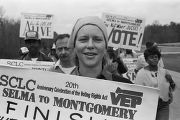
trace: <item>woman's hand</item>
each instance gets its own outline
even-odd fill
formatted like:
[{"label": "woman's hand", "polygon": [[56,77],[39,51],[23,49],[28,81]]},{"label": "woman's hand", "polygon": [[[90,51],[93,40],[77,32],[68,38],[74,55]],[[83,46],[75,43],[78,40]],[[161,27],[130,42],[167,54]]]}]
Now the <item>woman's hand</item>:
[{"label": "woman's hand", "polygon": [[165,76],[166,80],[170,83],[170,86],[172,90],[173,93],[174,89],[175,91],[176,85],[172,78],[170,74],[167,73]]},{"label": "woman's hand", "polygon": [[117,72],[118,63],[116,62],[108,61],[104,67],[104,70],[108,72],[113,74]]}]

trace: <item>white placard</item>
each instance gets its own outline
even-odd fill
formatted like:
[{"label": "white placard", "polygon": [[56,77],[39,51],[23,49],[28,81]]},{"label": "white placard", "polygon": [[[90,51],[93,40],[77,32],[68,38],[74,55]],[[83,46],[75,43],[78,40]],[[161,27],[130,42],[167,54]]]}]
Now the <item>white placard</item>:
[{"label": "white placard", "polygon": [[158,100],[158,90],[156,89],[136,85],[97,79],[65,74],[50,72],[46,71],[37,71],[29,69],[23,69],[1,66],[0,69],[0,118],[15,120],[155,120]]},{"label": "white placard", "polygon": [[123,77],[130,79],[134,84],[134,81],[136,77],[136,72],[135,71],[137,62],[137,58],[123,58],[123,61],[126,65],[128,69],[128,71],[127,72],[123,74]]},{"label": "white placard", "polygon": [[103,13],[102,18],[105,23],[106,27],[107,27],[108,35],[108,41],[109,39],[108,46],[109,46],[117,48],[122,48],[136,50],[140,51],[143,37],[145,25],[145,20],[141,18],[132,17],[126,16],[118,15],[107,13]]},{"label": "white placard", "polygon": [[43,38],[52,39],[54,35],[53,20],[53,15],[49,14],[38,14],[34,13],[36,14],[30,13],[22,13],[21,16],[20,33],[20,37],[24,38],[27,31],[38,31],[38,32],[42,39]]}]

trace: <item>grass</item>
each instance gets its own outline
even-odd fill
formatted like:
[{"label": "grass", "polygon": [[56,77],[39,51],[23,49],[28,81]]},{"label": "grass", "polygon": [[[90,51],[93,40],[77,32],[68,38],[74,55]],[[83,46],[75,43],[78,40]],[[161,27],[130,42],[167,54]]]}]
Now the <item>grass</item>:
[{"label": "grass", "polygon": [[166,69],[172,70],[180,73],[180,54],[166,54],[162,56],[163,61]]}]

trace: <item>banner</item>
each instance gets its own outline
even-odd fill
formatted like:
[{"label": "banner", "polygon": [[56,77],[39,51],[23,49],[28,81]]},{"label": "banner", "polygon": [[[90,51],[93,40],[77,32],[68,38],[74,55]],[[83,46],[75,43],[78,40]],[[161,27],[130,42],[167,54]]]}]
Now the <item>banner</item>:
[{"label": "banner", "polygon": [[128,70],[124,75],[123,73],[123,77],[127,78],[133,82],[133,84],[136,77],[136,75],[135,71],[137,62],[137,58],[123,58],[123,61],[126,65],[128,69]]},{"label": "banner", "polygon": [[6,59],[0,59],[0,65],[3,66],[15,67],[20,68],[27,68],[35,70],[49,71],[48,70],[56,63],[52,62],[37,61],[32,61],[20,60]]},{"label": "banner", "polygon": [[93,78],[84,77],[51,72],[36,71],[29,69],[23,69],[1,66],[0,69],[0,118],[8,119],[13,120],[121,120],[155,120],[157,107],[158,97],[159,90],[155,89],[146,87],[138,86],[131,84],[121,83],[105,80],[101,80]]},{"label": "banner", "polygon": [[41,37],[42,38],[53,39],[54,32],[53,25],[53,15],[49,14],[40,14],[26,13],[22,13],[21,16],[20,33],[20,37],[24,38],[27,31],[37,31]]},{"label": "banner", "polygon": [[107,28],[108,34],[108,41],[109,39],[108,46],[109,46],[117,48],[122,48],[136,50],[140,51],[143,37],[145,25],[145,20],[141,18],[138,18],[126,16],[118,15],[107,13],[103,13],[102,18],[104,21]]}]

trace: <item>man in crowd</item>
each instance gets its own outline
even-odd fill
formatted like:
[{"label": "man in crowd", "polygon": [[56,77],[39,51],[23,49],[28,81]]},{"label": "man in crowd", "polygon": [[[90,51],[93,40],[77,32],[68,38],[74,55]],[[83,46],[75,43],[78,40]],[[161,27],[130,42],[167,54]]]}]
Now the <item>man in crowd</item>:
[{"label": "man in crowd", "polygon": [[63,73],[69,74],[72,73],[75,68],[75,66],[73,60],[73,50],[74,49],[70,48],[67,47],[68,41],[70,37],[70,35],[68,34],[60,34],[60,36],[59,34],[55,40],[56,49],[56,53],[58,57],[58,61],[56,63],[50,70],[51,71]]},{"label": "man in crowd", "polygon": [[[136,72],[137,72],[142,68],[148,65],[145,59],[143,54],[139,56],[137,60],[136,68]],[[157,44],[158,43],[152,42],[146,42],[146,49],[148,49],[152,47],[153,46],[158,47]],[[162,60],[162,58],[159,60],[158,67],[160,67],[164,68],[164,64]]]},{"label": "man in crowd", "polygon": [[48,53],[48,57],[49,57],[55,62],[57,62],[58,57],[57,56],[56,51],[56,47],[54,43],[53,44],[51,48],[49,55]]},{"label": "man in crowd", "polygon": [[27,47],[21,47],[19,51],[19,55],[20,57],[25,55],[28,54],[29,51]]},{"label": "man in crowd", "polygon": [[28,31],[27,33],[26,31],[25,40],[25,44],[29,51],[28,53],[20,57],[21,60],[25,60],[38,61],[48,61],[52,62],[52,59],[47,56],[44,54],[40,52],[41,44],[41,39],[38,33],[39,32],[33,31]]}]

